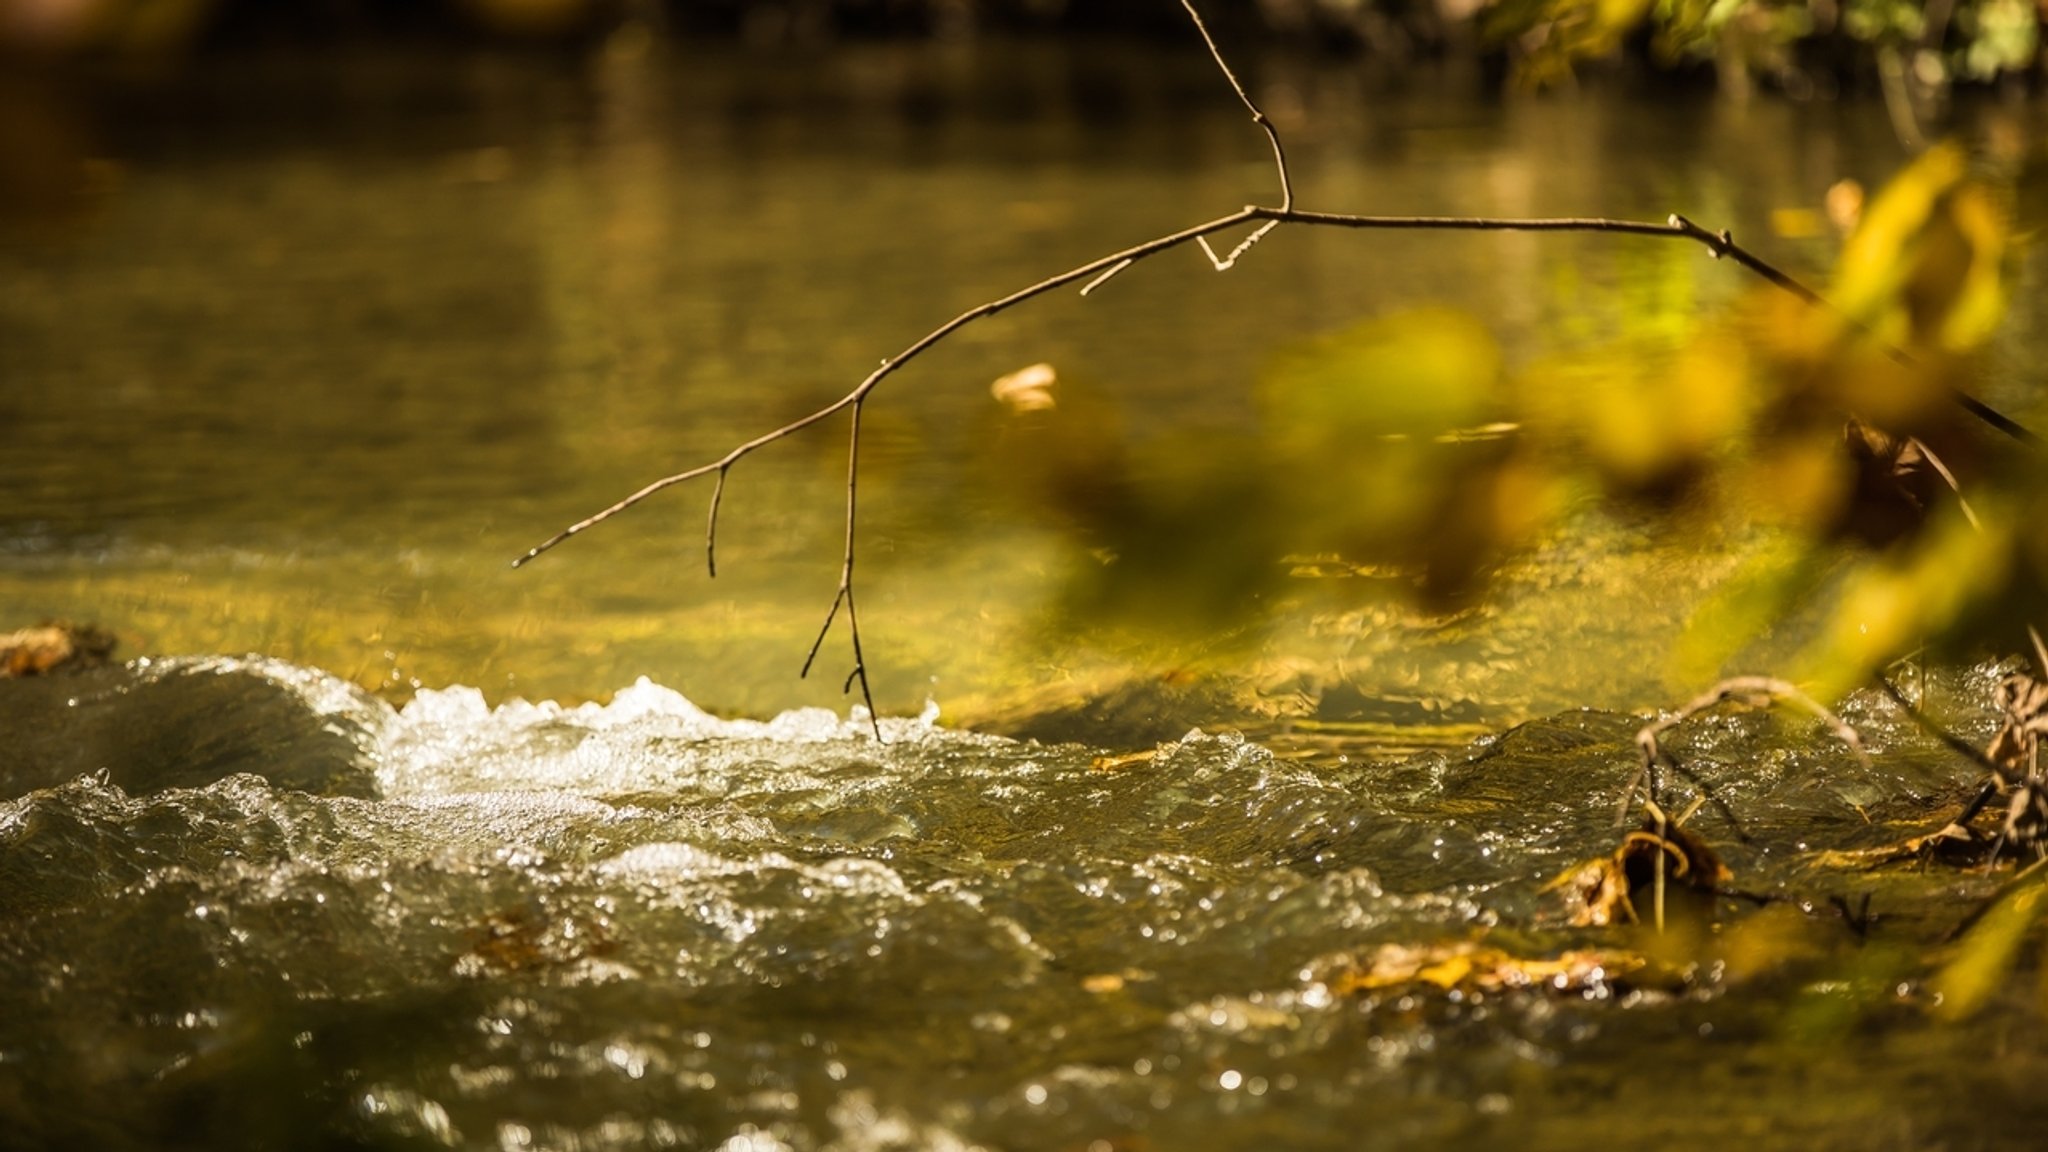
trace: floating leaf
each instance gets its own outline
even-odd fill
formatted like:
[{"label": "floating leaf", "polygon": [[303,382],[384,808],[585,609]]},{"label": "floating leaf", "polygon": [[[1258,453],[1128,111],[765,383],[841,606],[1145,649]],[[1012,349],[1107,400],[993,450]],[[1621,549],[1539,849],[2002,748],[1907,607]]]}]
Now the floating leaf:
[{"label": "floating leaf", "polygon": [[1600,990],[1648,970],[1650,962],[1642,955],[1616,950],[1571,950],[1552,957],[1521,957],[1491,946],[1467,941],[1426,945],[1386,944],[1366,954],[1329,958],[1316,965],[1319,980],[1336,995],[1354,995],[1421,986],[1441,990],[1493,992],[1525,988],[1572,994]]},{"label": "floating leaf", "polygon": [[91,626],[77,626],[59,622],[0,635],[0,678],[38,675],[100,667],[107,663],[116,644],[112,635]]},{"label": "floating leaf", "polygon": [[1024,413],[1040,411],[1056,407],[1055,389],[1057,382],[1057,373],[1049,363],[1038,363],[1005,375],[992,383],[990,390],[993,397],[1012,413]]},{"label": "floating leaf", "polygon": [[1895,863],[1937,861],[1959,867],[1976,866],[1987,862],[1993,840],[1963,825],[1950,823],[1931,833],[1911,836],[1895,843],[1864,849],[1823,851],[1811,858],[1813,866],[1825,868],[1874,869]]}]

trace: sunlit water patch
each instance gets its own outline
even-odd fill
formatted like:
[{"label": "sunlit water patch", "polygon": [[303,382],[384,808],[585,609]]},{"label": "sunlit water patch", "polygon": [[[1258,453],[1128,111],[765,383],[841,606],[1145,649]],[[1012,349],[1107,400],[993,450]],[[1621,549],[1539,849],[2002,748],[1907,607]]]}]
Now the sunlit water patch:
[{"label": "sunlit water patch", "polygon": [[[1630,767],[1635,719],[1574,713],[1404,763],[1291,763],[1233,734],[1190,733],[1139,759],[949,731],[927,716],[882,720],[805,710],[764,722],[721,720],[645,680],[603,705],[489,704],[472,689],[424,691],[398,710],[319,673],[264,660],[154,663],[0,693],[11,720],[33,715],[43,742],[125,732],[63,780],[10,761],[0,834],[0,1119],[8,1147],[915,1148],[1179,1148],[1487,1146],[1526,1123],[1571,1132],[1597,1099],[1625,1099],[1611,1126],[1638,1134],[1660,1123],[1633,1060],[1678,1036],[1741,1036],[1739,1046],[1684,1055],[1718,1070],[1709,1098],[1740,1098],[1800,1054],[1772,1019],[1858,977],[1853,961],[1807,968],[1748,1005],[1708,973],[1632,981],[1592,973],[1533,987],[1378,984],[1358,974],[1408,950],[1450,956],[1477,942],[1537,957],[1614,942],[1560,930],[1543,905],[1549,876],[1612,845],[1612,799]],[[1761,888],[1794,882],[1772,854],[1790,823],[1849,829],[1859,810],[1842,794],[1900,779],[1857,776],[1819,740],[1791,741],[1744,717],[1702,729],[1686,752],[1765,817],[1729,858]],[[1967,1048],[1967,1032],[1928,1033],[1909,1003],[1882,994],[1856,1015],[1907,1073]],[[1926,1094],[1894,1094],[1845,1056],[1829,1090],[1913,1136],[1954,1111]],[[1797,782],[1741,785],[1762,753]],[[1839,957],[1851,938],[1836,922],[1811,951]]]}]

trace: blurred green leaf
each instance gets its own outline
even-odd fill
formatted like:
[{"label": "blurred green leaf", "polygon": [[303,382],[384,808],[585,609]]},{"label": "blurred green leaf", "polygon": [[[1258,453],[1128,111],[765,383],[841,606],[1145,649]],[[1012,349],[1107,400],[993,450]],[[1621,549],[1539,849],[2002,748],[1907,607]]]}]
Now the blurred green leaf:
[{"label": "blurred green leaf", "polygon": [[1488,419],[1498,404],[1502,357],[1488,327],[1468,314],[1447,309],[1420,309],[1372,319],[1287,350],[1276,356],[1261,385],[1260,397],[1271,434],[1282,446],[1311,452],[1352,451],[1370,440],[1407,436],[1429,437]]},{"label": "blurred green leaf", "polygon": [[1960,1021],[1977,1013],[1992,1000],[2013,970],[2027,936],[2041,916],[2043,898],[2048,895],[2048,869],[2036,868],[2012,881],[1963,937],[1956,954],[1929,982],[1937,997],[1936,1013],[1949,1021]]},{"label": "blurred green leaf", "polygon": [[1948,633],[1974,610],[2005,593],[2014,560],[2013,525],[1994,501],[1976,504],[1981,529],[1956,512],[1944,513],[1906,549],[1868,563],[1846,583],[1815,646],[1809,651],[1802,681],[1819,685],[1821,698],[1832,698],[1867,680],[1869,674],[1900,655]]},{"label": "blurred green leaf", "polygon": [[1778,536],[1743,558],[1712,595],[1695,611],[1668,657],[1666,679],[1675,686],[1689,686],[1716,681],[1725,674],[1728,664],[1741,650],[1762,636],[1789,608],[1811,593],[1828,567],[1828,558],[1801,533]]}]

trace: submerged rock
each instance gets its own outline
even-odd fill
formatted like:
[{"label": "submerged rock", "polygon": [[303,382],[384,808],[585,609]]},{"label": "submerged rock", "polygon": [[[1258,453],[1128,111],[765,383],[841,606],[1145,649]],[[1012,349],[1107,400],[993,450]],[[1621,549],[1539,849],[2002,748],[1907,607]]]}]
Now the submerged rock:
[{"label": "submerged rock", "polygon": [[140,660],[125,666],[90,669],[65,677],[0,678],[0,798],[11,798],[97,772],[132,795],[149,794],[172,788],[202,786],[236,773],[252,773],[280,786],[326,795],[377,796],[373,755],[392,714],[388,705],[326,674],[275,661],[208,658],[189,660]]}]

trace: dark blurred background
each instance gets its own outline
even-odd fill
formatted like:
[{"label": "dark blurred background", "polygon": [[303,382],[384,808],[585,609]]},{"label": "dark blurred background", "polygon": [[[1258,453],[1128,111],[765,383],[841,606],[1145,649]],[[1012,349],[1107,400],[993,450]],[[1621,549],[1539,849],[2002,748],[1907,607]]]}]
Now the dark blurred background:
[{"label": "dark blurred background", "polygon": [[[1585,67],[1625,62],[1666,74],[1704,76],[1735,87],[1760,82],[1799,96],[1831,93],[1844,84],[1940,90],[1954,83],[2028,83],[2040,76],[2040,6],[2030,0],[1733,0],[1604,0],[1209,0],[1200,7],[1219,32],[1360,55],[1394,67],[1454,53],[1488,57],[1500,66],[1493,75],[1541,85],[1565,81]],[[758,45],[821,45],[843,40],[904,37],[956,40],[991,34],[1077,34],[1185,38],[1189,29],[1179,3],[1123,0],[303,0],[6,0],[0,3],[0,41],[15,55],[166,60],[190,52],[285,44],[328,45],[350,40],[517,41],[575,46],[634,24],[668,37],[724,39]]]},{"label": "dark blurred background", "polygon": [[[432,0],[309,0],[291,5],[254,0],[11,0],[1,7],[8,37],[18,46],[62,50],[159,51],[251,43],[329,40],[336,37],[511,38],[568,43],[637,21],[675,35],[734,38],[758,44],[831,42],[836,39],[887,36],[958,38],[993,32],[1074,32],[1183,35],[1187,19],[1175,3],[1141,4],[1118,0]],[[1222,27],[1261,29],[1339,47],[1405,52],[1442,42],[1476,10],[1469,0],[1365,2],[1346,0],[1211,0],[1203,12]]]}]

